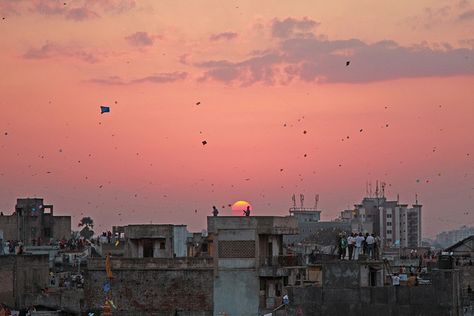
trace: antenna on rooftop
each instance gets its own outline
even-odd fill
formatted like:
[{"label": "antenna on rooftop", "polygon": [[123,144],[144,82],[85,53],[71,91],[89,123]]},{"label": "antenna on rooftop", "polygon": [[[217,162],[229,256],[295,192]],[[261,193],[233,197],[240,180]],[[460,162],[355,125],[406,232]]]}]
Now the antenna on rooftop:
[{"label": "antenna on rooftop", "polygon": [[369,182],[369,197],[372,198],[372,184],[373,183]]},{"label": "antenna on rooftop", "polygon": [[292,195],[293,207],[296,208],[296,199],[295,194]]},{"label": "antenna on rooftop", "polygon": [[376,182],[376,189],[375,193],[377,200],[379,197],[379,183],[377,179]]},{"label": "antenna on rooftop", "polygon": [[415,194],[415,205],[418,205],[418,196],[419,195]]},{"label": "antenna on rooftop", "polygon": [[315,197],[315,207],[314,205],[315,210],[317,210],[319,199],[319,194],[316,194]]},{"label": "antenna on rooftop", "polygon": [[305,207],[304,206],[304,195],[302,194],[300,194],[300,198],[301,208]]},{"label": "antenna on rooftop", "polygon": [[385,182],[381,182],[382,197],[385,198],[385,188],[386,184]]}]

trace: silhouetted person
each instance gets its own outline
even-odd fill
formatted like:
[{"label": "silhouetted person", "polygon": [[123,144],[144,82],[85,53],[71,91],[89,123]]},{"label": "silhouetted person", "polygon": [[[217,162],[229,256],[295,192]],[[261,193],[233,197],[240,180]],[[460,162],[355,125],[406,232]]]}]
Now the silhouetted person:
[{"label": "silhouetted person", "polygon": [[215,207],[217,206],[213,206],[213,213],[212,211],[213,215],[214,216],[218,216],[219,212],[217,208]]},{"label": "silhouetted person", "polygon": [[246,217],[250,216],[250,206],[247,206],[247,209],[243,211],[245,216],[248,216]]}]

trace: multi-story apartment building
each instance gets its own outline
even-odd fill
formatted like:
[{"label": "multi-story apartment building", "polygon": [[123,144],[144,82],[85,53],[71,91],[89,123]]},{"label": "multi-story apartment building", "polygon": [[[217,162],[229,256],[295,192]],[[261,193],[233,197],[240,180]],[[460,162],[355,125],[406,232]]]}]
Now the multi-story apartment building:
[{"label": "multi-story apartment building", "polygon": [[387,247],[396,246],[412,248],[416,248],[421,246],[421,232],[422,226],[421,211],[422,205],[418,204],[418,200],[411,208],[406,204],[400,204],[398,200],[394,201],[390,201],[383,197],[365,197],[360,204],[356,204],[354,210],[345,210],[341,212],[340,220],[345,221],[350,221],[353,232],[363,232],[374,233],[381,238],[383,245]]}]

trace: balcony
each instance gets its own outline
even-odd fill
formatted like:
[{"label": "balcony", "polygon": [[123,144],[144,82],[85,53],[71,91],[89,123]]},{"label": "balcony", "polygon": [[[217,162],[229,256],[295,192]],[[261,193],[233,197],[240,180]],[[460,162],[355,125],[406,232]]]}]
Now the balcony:
[{"label": "balcony", "polygon": [[261,257],[260,260],[259,276],[264,277],[277,277],[288,276],[289,274],[288,268],[293,267],[304,266],[304,261],[302,256],[271,256],[269,257]]}]

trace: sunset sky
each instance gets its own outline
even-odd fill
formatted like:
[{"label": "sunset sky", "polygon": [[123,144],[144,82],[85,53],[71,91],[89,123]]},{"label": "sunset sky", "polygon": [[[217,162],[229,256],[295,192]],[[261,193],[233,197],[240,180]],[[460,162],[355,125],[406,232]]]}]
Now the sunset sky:
[{"label": "sunset sky", "polygon": [[[292,194],[306,194],[306,206],[314,205],[314,195],[319,193],[323,219],[334,219],[340,211],[360,202],[366,192],[366,182],[386,181],[386,196],[412,205],[417,193],[423,208],[423,235],[432,236],[440,231],[474,223],[474,0],[369,1],[141,0],[0,0],[0,211],[11,213],[18,197],[44,197],[46,203],[54,204],[56,214],[72,214],[74,229],[82,216],[89,215],[97,222],[96,233],[126,223],[185,223],[191,231],[206,229],[206,219],[215,204],[223,215],[231,215],[230,204],[243,199],[253,205],[253,215],[288,215]],[[100,105],[110,106],[110,113],[100,114]]]}]

